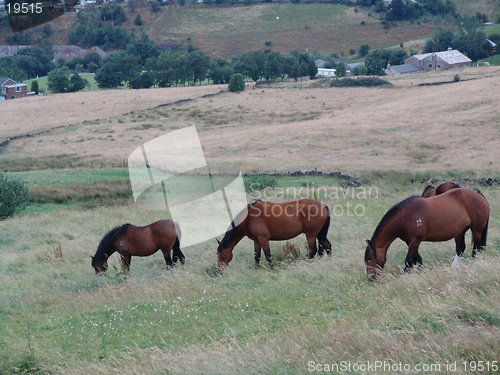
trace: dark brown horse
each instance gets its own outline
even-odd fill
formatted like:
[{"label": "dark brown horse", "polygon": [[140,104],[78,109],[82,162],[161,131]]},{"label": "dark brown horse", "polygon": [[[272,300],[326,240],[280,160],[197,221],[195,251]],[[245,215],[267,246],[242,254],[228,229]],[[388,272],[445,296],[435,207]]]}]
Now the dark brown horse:
[{"label": "dark brown horse", "polygon": [[465,234],[469,228],[472,232],[473,246],[472,257],[478,251],[482,250],[486,244],[489,216],[489,205],[482,194],[468,189],[458,188],[430,198],[425,198],[413,196],[406,199],[391,208],[384,216],[376,228],[371,240],[367,240],[367,246],[365,256],[366,273],[369,279],[374,279],[378,271],[382,269],[386,261],[386,254],[389,247],[396,238],[403,240],[408,246],[408,251],[405,262],[405,270],[411,268],[415,263],[422,264],[422,258],[418,252],[419,245],[423,241],[437,242],[455,239],[456,245],[456,254],[454,263],[460,259],[466,247],[465,240]]},{"label": "dark brown horse", "polygon": [[[272,269],[272,262],[269,241],[287,240],[295,237],[302,233],[306,235],[309,251],[309,257],[313,258],[317,252],[321,256],[326,249],[327,254],[331,254],[331,244],[327,238],[330,222],[330,214],[327,206],[314,199],[303,199],[295,201],[282,203],[276,203],[264,201],[258,201],[248,205],[246,209],[238,214],[218,246],[218,270],[219,274],[229,263],[233,256],[233,249],[245,235],[254,241],[254,254],[256,265],[259,265],[262,248],[268,263]],[[316,246],[316,238],[319,243],[319,252]]]},{"label": "dark brown horse", "polygon": [[431,185],[426,186],[421,196],[425,198],[431,197],[434,196],[439,195],[449,190],[456,188],[460,188],[461,187],[457,184],[453,182],[445,182],[436,187],[435,187]]},{"label": "dark brown horse", "polygon": [[[121,258],[122,264],[125,269],[129,270],[132,256],[148,256],[153,254],[160,250],[162,251],[168,268],[174,265],[178,260],[184,265],[185,258],[179,246],[179,239],[174,222],[167,220],[159,220],[147,226],[139,227],[130,224],[126,224],[115,228],[108,232],[102,239],[95,254],[92,258],[91,264],[97,274],[107,271],[107,259],[115,252],[119,253]],[[171,258],[170,252],[173,248],[173,259]]]}]

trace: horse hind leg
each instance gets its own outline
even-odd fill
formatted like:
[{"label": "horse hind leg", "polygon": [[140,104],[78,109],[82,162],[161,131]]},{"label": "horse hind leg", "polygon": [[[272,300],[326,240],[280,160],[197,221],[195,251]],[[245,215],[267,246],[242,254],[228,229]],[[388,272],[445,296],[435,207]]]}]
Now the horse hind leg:
[{"label": "horse hind leg", "polygon": [[179,239],[177,238],[173,246],[173,263],[177,263],[177,261],[180,261],[181,264],[185,264],[185,257],[180,248],[180,246]]},{"label": "horse hind leg", "polygon": [[324,248],[320,246],[319,252],[316,243],[316,237],[312,236],[306,234],[306,237],[309,250],[309,259],[313,259],[317,252],[320,257],[324,254],[323,253]]},{"label": "horse hind leg", "polygon": [[332,248],[332,246],[329,240],[325,238],[325,239],[322,240],[318,239],[319,248],[318,253],[321,256],[323,253],[323,251],[326,251],[327,255],[331,256],[332,254],[331,246]]},{"label": "horse hind leg", "polygon": [[270,250],[269,240],[267,238],[265,239],[261,239],[257,241],[261,244],[264,254],[266,258],[266,260],[271,270],[275,268],[274,267]]},{"label": "horse hind leg", "polygon": [[174,265],[174,263],[171,258],[170,251],[171,250],[167,250],[161,249],[162,252],[165,260],[167,269],[169,269],[173,267]]},{"label": "horse hind leg", "polygon": [[483,251],[484,251],[486,244],[486,240],[488,228],[488,223],[486,223],[486,224],[482,231],[476,230],[472,230],[472,228],[471,227],[473,245],[472,256],[474,258],[478,255]]}]

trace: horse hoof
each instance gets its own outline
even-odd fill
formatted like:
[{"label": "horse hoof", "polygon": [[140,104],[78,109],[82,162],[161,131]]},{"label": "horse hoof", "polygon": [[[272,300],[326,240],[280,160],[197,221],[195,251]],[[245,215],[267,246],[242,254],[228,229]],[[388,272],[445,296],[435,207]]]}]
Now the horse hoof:
[{"label": "horse hoof", "polygon": [[458,266],[458,265],[463,263],[463,260],[461,256],[455,255],[454,259],[451,265],[452,268],[454,268]]}]

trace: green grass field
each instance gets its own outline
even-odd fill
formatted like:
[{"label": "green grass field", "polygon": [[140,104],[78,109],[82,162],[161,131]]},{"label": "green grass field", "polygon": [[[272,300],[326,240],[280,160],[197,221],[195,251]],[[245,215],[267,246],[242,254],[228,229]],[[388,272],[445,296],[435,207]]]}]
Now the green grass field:
[{"label": "green grass field", "polygon": [[[94,78],[95,73],[80,73],[80,75],[83,79],[88,81],[89,85],[83,90],[97,90],[98,88],[97,83]],[[39,92],[44,93],[50,93],[50,90],[48,88],[48,82],[47,77],[40,77],[35,80],[38,81],[39,87]],[[32,82],[36,79],[32,79],[30,80],[23,81],[23,83],[28,85],[28,91],[30,91],[32,86],[31,87]]]},{"label": "green grass field", "polygon": [[[161,253],[145,258],[133,258],[130,275],[120,273],[116,254],[110,258],[110,269],[105,277],[96,277],[89,262],[102,236],[113,227],[126,222],[142,225],[164,217],[164,212],[139,210],[131,201],[86,209],[63,204],[50,213],[31,213],[0,222],[0,373],[59,374],[302,374],[310,372],[362,374],[361,366],[380,361],[392,369],[383,373],[405,374],[396,366],[435,366],[428,374],[445,373],[446,366],[457,366],[458,373],[472,373],[465,368],[486,360],[491,369],[484,374],[497,373],[500,326],[497,264],[500,259],[499,212],[500,201],[495,187],[479,186],[489,201],[492,210],[488,248],[482,260],[473,261],[468,250],[463,264],[457,269],[450,268],[455,245],[451,242],[421,245],[425,268],[405,274],[401,272],[406,250],[399,240],[392,245],[383,277],[377,282],[369,282],[364,275],[364,240],[370,237],[377,223],[388,208],[409,195],[420,194],[424,185],[418,181],[424,176],[407,174],[371,175],[368,186],[341,188],[342,180],[325,176],[277,177],[277,187],[250,193],[249,198],[290,199],[311,195],[329,204],[333,212],[329,238],[333,245],[333,256],[306,262],[306,239],[300,236],[290,242],[301,251],[298,259],[288,259],[280,243],[273,243],[271,249],[277,266],[272,272],[264,264],[259,270],[253,267],[253,243],[245,238],[236,248],[233,259],[223,276],[215,277],[215,240],[183,249],[187,264],[166,271]],[[126,180],[125,169],[106,170],[52,170],[13,173],[35,188],[73,187],[75,201],[83,184]],[[350,371],[330,371],[328,366],[340,365],[343,360],[359,369]]]}]

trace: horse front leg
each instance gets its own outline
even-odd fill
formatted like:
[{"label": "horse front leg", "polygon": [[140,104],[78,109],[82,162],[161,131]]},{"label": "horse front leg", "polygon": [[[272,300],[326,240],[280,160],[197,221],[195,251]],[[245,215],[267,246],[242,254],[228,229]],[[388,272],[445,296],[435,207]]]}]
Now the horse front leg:
[{"label": "horse front leg", "polygon": [[404,270],[405,272],[412,268],[415,264],[422,266],[423,264],[422,258],[418,252],[418,249],[421,241],[419,241],[415,240],[415,241],[410,242],[408,246],[409,247],[406,259],[405,260],[405,266]]},{"label": "horse front leg", "polygon": [[260,267],[259,266],[261,255],[261,246],[258,240],[254,240],[254,256],[256,267]]},{"label": "horse front leg", "polygon": [[273,265],[272,258],[270,250],[269,240],[266,238],[264,239],[262,239],[258,240],[263,249],[266,260],[271,270],[274,268]]},{"label": "horse front leg", "polygon": [[131,255],[127,253],[120,253],[120,257],[122,266],[122,270],[129,272],[130,270],[131,259]]}]

